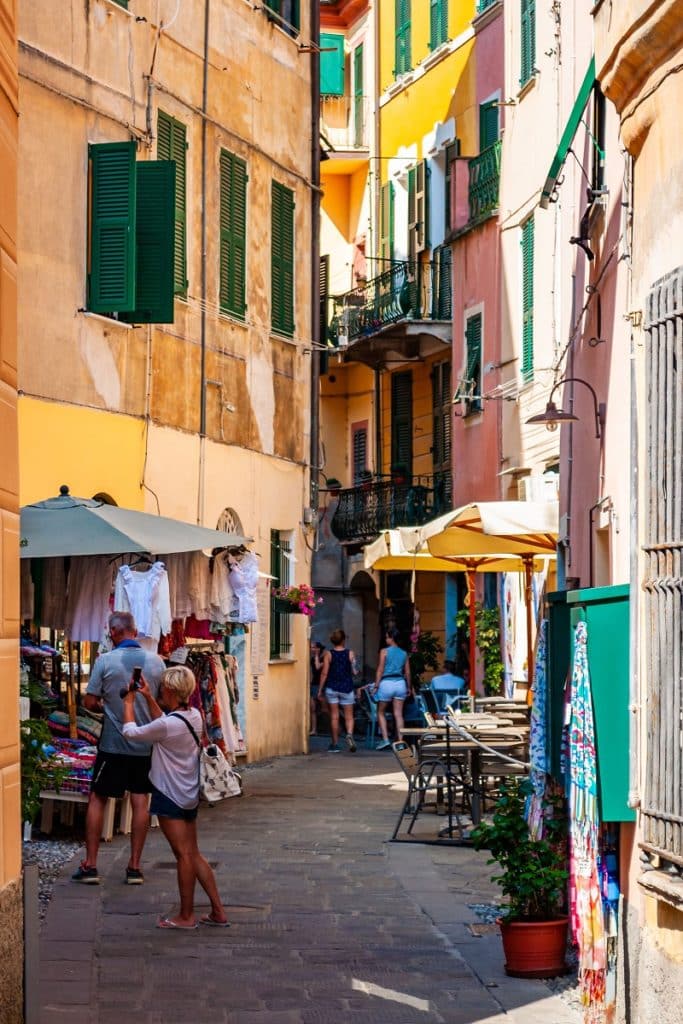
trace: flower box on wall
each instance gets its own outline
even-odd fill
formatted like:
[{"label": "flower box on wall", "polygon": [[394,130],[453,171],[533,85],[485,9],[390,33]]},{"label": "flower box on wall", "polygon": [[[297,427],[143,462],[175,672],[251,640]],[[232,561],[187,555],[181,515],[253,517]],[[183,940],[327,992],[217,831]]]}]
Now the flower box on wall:
[{"label": "flower box on wall", "polygon": [[272,600],[274,611],[283,614],[302,614],[301,610],[298,604],[283,598],[273,597]]}]

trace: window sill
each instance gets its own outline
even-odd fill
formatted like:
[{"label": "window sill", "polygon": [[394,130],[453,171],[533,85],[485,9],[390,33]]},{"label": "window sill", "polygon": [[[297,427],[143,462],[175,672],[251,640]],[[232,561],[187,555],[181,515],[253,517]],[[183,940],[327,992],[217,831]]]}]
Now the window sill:
[{"label": "window sill", "polygon": [[289,666],[293,665],[297,663],[297,658],[293,657],[284,657],[277,659],[269,659],[267,663],[269,667],[270,666],[286,665]]},{"label": "window sill", "polygon": [[[129,9],[122,6],[114,0],[102,0],[106,8],[110,9],[114,8],[124,15],[130,18],[134,17],[133,11],[129,10]],[[107,16],[111,16],[111,12],[109,9]]]},{"label": "window sill", "polygon": [[[104,314],[95,313],[84,309],[78,309],[77,313],[85,317],[93,319],[103,323],[109,326],[115,326],[127,330],[133,330],[136,325],[109,317]],[[113,2],[113,0],[109,0],[109,2]]]},{"label": "window sill", "polygon": [[276,329],[272,327],[270,332],[273,339],[295,346],[297,345],[297,340],[294,334],[286,334],[280,332]]},{"label": "window sill", "polygon": [[516,99],[518,103],[535,87],[537,80],[540,76],[540,70],[535,69],[529,79],[521,85],[517,93]]},{"label": "window sill", "polygon": [[670,905],[679,910],[683,910],[683,879],[670,876],[660,870],[653,870],[642,873],[638,879],[638,884],[645,893]]},{"label": "window sill", "polygon": [[225,309],[219,309],[219,319],[241,327],[246,328],[247,324],[246,313],[244,317]]},{"label": "window sill", "polygon": [[502,0],[497,1],[475,16],[472,23],[475,33],[479,33],[502,13],[503,9],[503,5]]},{"label": "window sill", "polygon": [[441,43],[427,56],[421,61],[419,66],[426,71],[430,70],[434,66],[441,62],[451,52],[449,44],[450,40],[446,40]]}]

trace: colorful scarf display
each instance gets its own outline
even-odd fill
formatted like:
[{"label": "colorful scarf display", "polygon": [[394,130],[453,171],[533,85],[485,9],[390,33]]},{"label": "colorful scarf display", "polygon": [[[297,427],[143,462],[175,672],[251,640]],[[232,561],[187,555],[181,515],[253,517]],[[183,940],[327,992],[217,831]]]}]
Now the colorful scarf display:
[{"label": "colorful scarf display", "polygon": [[547,632],[548,622],[544,618],[539,627],[533,686],[533,701],[531,713],[529,759],[531,764],[530,779],[533,789],[527,800],[525,813],[532,839],[542,839],[544,830],[545,798],[547,775],[547,738],[546,731],[547,685]]},{"label": "colorful scarf display", "polygon": [[570,715],[568,734],[569,760],[570,846],[570,914],[572,933],[579,950],[579,986],[587,1024],[598,1024],[604,1020],[605,985],[607,961],[606,937],[598,869],[598,837],[599,833],[595,734],[587,649],[587,627],[585,622],[578,622],[575,632],[573,669],[571,678]]}]

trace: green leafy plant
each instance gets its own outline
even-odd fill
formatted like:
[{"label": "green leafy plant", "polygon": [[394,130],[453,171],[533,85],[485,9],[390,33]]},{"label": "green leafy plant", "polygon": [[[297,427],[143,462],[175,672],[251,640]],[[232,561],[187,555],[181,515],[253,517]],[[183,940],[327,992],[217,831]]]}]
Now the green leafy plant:
[{"label": "green leafy plant", "polygon": [[45,721],[29,718],[22,722],[20,728],[21,750],[21,800],[23,821],[33,822],[40,808],[40,793],[44,788],[58,791],[69,770],[55,757],[51,747],[52,737]]},{"label": "green leafy plant", "polygon": [[430,631],[421,631],[416,640],[412,640],[409,661],[412,679],[415,689],[420,687],[423,674],[427,671],[436,671],[439,667],[439,655],[444,651],[436,635]]},{"label": "green leafy plant", "polygon": [[[476,643],[482,657],[484,665],[484,688],[487,695],[496,695],[501,693],[504,672],[504,668],[501,658],[500,631],[500,613],[498,608],[485,608],[478,602],[475,609]],[[461,639],[468,644],[470,635],[469,608],[463,608],[456,614],[456,626]]]},{"label": "green leafy plant", "polygon": [[492,856],[486,863],[498,863],[502,873],[492,876],[510,902],[503,921],[548,921],[560,916],[568,874],[567,869],[566,816],[562,814],[562,797],[551,801],[548,815],[544,824],[544,838],[537,840],[531,838],[524,815],[526,798],[532,790],[528,780],[510,779],[503,783],[491,824],[482,821],[470,834],[475,850],[488,849]]}]

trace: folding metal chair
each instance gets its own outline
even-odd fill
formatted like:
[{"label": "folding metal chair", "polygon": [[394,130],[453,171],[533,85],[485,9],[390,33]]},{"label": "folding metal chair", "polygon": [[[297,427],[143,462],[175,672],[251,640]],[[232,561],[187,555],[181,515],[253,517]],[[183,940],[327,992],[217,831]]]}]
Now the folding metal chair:
[{"label": "folding metal chair", "polygon": [[456,787],[462,789],[460,780],[448,772],[446,765],[441,758],[426,758],[419,760],[409,745],[404,741],[399,741],[392,744],[393,751],[408,781],[408,792],[390,841],[396,840],[405,816],[411,813],[411,819],[406,833],[411,834],[418,815],[428,804],[427,797],[431,794],[435,794],[434,807],[444,806],[447,800],[451,817],[455,819],[461,838],[464,834],[460,817],[453,807]]}]

